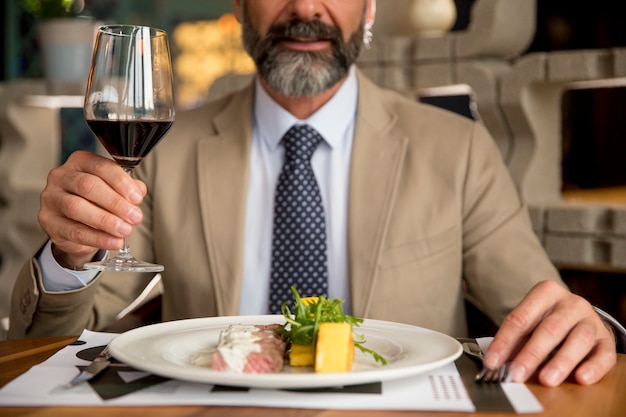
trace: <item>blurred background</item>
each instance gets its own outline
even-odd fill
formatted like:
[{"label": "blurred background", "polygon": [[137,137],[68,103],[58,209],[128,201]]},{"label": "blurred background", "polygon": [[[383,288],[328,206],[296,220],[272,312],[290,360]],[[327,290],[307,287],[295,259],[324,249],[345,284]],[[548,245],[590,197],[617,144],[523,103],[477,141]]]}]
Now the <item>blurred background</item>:
[{"label": "blurred background", "polygon": [[[103,22],[132,23],[160,27],[170,33],[177,86],[177,103],[182,109],[197,106],[206,100],[209,88],[215,79],[227,73],[247,74],[254,71],[253,64],[241,49],[239,25],[231,14],[231,0],[85,0],[80,16],[88,16]],[[568,110],[567,117],[571,122],[571,135],[580,136],[579,140],[566,135],[567,143],[576,143],[576,147],[568,149],[568,156],[564,170],[564,185],[585,188],[626,183],[626,170],[618,157],[626,153],[626,143],[623,139],[626,118],[622,117],[626,95],[624,87],[573,90],[564,97],[563,104]],[[626,45],[626,34],[624,16],[619,9],[620,2],[612,0],[597,0],[592,3],[561,0],[538,0],[537,4],[536,29],[534,38],[524,53],[567,50],[609,48]],[[42,56],[37,40],[37,18],[26,10],[23,0],[4,0],[0,12],[3,30],[0,46],[0,82],[42,78],[43,74]],[[399,13],[411,0],[378,0],[378,17],[374,30],[376,36],[409,34],[411,29],[406,21],[406,13]],[[473,0],[455,0],[458,15],[452,31],[462,31],[468,27]],[[590,161],[590,152],[595,155],[594,168],[582,176],[576,166],[584,163],[588,168]],[[588,140],[592,136],[606,141],[607,145],[589,144]],[[597,118],[588,116],[595,112],[600,114]],[[595,131],[602,131],[602,135],[590,135]]]},{"label": "blurred background", "polygon": [[[252,64],[241,50],[239,40],[239,25],[231,14],[231,0],[85,0],[81,16],[88,16],[104,22],[143,24],[162,28],[170,33],[178,83],[179,104],[183,107],[193,106],[201,101],[213,80],[219,76],[231,71],[245,73],[253,71]],[[612,0],[595,0],[591,6],[588,2],[575,2],[564,0],[537,0],[536,36],[525,52],[604,48],[626,45],[626,34],[624,16],[619,9],[620,2]],[[3,29],[0,47],[0,82],[26,78],[38,78],[43,76],[42,59],[37,40],[37,18],[26,10],[22,0],[4,0],[0,13]],[[406,35],[410,33],[405,13],[396,13],[412,0],[378,0],[378,17],[374,31],[375,35]],[[470,20],[470,10],[475,0],[454,0],[457,8],[457,19],[451,31],[465,30]]]}]

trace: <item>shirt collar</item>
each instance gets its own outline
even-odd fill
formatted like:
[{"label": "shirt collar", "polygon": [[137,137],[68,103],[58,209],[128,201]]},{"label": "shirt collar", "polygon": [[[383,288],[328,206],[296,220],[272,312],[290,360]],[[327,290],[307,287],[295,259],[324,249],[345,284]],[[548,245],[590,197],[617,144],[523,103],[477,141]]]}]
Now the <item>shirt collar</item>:
[{"label": "shirt collar", "polygon": [[272,149],[277,148],[284,134],[295,124],[302,124],[307,123],[318,131],[331,148],[339,145],[347,129],[353,124],[356,113],[358,89],[356,73],[354,67],[350,70],[347,78],[335,95],[322,107],[307,119],[299,120],[273,100],[262,87],[257,76],[255,84],[254,119],[255,127],[261,138]]}]

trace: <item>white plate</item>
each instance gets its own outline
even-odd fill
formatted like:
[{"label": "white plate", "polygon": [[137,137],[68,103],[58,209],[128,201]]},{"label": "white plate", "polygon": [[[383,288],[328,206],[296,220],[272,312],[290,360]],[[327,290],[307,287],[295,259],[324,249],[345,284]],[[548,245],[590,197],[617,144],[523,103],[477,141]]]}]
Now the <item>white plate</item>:
[{"label": "white plate", "polygon": [[192,354],[209,349],[217,344],[220,332],[232,324],[259,324],[284,323],[283,317],[279,315],[204,318],[166,322],[134,329],[118,336],[110,343],[110,351],[115,358],[138,369],[167,377],[189,381],[222,385],[267,388],[308,388],[353,385],[400,378],[426,372],[452,362],[462,354],[462,346],[453,338],[434,331],[410,325],[367,319],[353,331],[366,337],[365,346],[378,352],[387,359],[388,365],[377,364],[369,355],[364,355],[357,348],[352,371],[339,373],[314,373],[311,368],[293,368],[286,365],[282,373],[266,374],[249,374],[217,371],[191,364],[189,359]]}]

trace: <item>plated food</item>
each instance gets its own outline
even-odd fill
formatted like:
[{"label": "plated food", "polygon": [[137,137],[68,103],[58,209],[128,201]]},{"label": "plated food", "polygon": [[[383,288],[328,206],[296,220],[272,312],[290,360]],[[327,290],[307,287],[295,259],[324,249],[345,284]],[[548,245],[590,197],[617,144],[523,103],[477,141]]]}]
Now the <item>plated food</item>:
[{"label": "plated food", "polygon": [[295,287],[292,287],[294,312],[292,313],[288,303],[283,304],[282,308],[285,324],[255,325],[231,325],[222,331],[217,345],[210,349],[194,353],[190,358],[190,363],[200,366],[206,366],[216,371],[227,371],[241,373],[273,373],[282,372],[286,358],[290,367],[312,367],[315,373],[349,372],[352,368],[355,347],[370,355],[383,365],[387,361],[380,355],[364,346],[365,340],[353,332],[353,327],[359,326],[364,320],[343,313],[343,300],[334,298],[318,297],[301,298]]},{"label": "plated food", "polygon": [[190,363],[190,358],[211,347],[215,347],[223,331],[232,325],[285,324],[285,317],[274,315],[246,315],[197,318],[171,321],[140,327],[123,333],[113,339],[109,345],[111,354],[118,360],[136,369],[169,378],[199,383],[243,387],[287,389],[334,387],[385,381],[407,377],[426,372],[448,364],[462,354],[462,345],[452,337],[432,330],[406,324],[370,319],[365,319],[359,326],[354,328],[354,333],[362,336],[367,347],[381,354],[388,363],[383,366],[374,360],[373,355],[362,353],[357,347],[351,372],[315,373],[312,367],[292,367],[286,359],[281,373],[245,373],[217,371],[206,365],[201,366]]}]

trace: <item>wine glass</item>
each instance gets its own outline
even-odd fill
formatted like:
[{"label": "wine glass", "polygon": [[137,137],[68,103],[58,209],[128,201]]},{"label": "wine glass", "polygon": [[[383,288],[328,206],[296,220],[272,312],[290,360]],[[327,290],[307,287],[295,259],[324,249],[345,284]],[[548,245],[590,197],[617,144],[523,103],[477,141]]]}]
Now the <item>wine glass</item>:
[{"label": "wine glass", "polygon": [[[162,138],[173,124],[175,116],[175,106],[173,94],[173,77],[167,33],[162,30],[143,26],[114,24],[102,26],[98,29],[85,95],[84,114],[87,124],[114,160],[132,177],[134,169]],[[83,267],[89,269],[121,271],[154,272],[163,271],[163,266],[137,260],[131,255],[127,238],[117,256],[100,262],[87,263]]]}]

